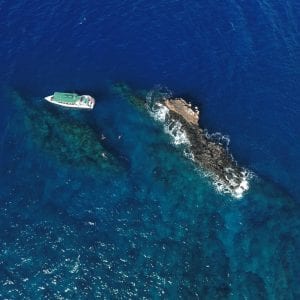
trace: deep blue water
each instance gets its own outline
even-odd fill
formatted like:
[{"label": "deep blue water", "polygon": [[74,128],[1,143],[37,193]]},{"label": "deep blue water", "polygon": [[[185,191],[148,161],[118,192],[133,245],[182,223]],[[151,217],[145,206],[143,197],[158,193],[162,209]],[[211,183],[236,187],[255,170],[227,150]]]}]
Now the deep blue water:
[{"label": "deep blue water", "polygon": [[[41,1],[0,1],[1,132],[0,145],[0,223],[0,299],[204,299],[299,299],[300,261],[300,184],[300,120],[300,4],[296,1],[113,1]],[[113,92],[112,85],[121,80],[137,90],[150,90],[158,84],[169,88],[175,96],[181,96],[200,106],[200,125],[212,132],[219,132],[230,136],[230,150],[239,163],[256,174],[249,191],[240,201],[216,192],[208,179],[172,145],[171,140],[164,132],[162,126],[129,102],[126,96]],[[58,90],[84,92],[96,96],[97,104],[93,112],[71,112],[49,107],[41,98]],[[97,139],[103,133],[106,137],[102,144],[115,160],[111,165],[99,169],[83,150],[97,149]],[[90,147],[68,156],[77,141],[73,132],[84,132]],[[61,125],[72,138],[66,139],[53,130]]]}]

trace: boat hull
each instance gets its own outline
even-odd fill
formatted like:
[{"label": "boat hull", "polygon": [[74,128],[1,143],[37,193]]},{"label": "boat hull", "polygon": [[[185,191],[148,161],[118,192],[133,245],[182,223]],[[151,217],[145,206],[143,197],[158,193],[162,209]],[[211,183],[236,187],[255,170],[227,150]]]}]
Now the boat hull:
[{"label": "boat hull", "polygon": [[52,95],[48,96],[47,95],[44,99],[49,102],[56,105],[68,108],[77,109],[92,110],[94,107],[95,103],[95,99],[92,97],[88,95],[84,95],[81,97],[86,97],[89,99],[89,103],[91,104],[80,103],[80,102],[72,104],[59,102],[54,100],[54,96]]}]

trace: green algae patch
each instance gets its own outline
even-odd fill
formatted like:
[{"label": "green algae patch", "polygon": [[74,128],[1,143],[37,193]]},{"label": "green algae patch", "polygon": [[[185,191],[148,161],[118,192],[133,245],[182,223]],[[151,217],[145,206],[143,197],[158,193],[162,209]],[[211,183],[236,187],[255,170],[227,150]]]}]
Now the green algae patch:
[{"label": "green algae patch", "polygon": [[145,91],[138,91],[134,90],[124,83],[114,83],[111,88],[112,92],[122,96],[123,97],[128,101],[135,107],[141,111],[149,113],[147,111],[146,102],[147,92]]},{"label": "green algae patch", "polygon": [[40,150],[48,153],[64,164],[79,168],[92,167],[99,169],[118,169],[119,165],[117,160],[106,148],[102,142],[100,130],[99,131],[75,116],[75,114],[66,110],[57,110],[56,108],[48,107],[42,103],[34,104],[30,105],[15,92],[13,96],[18,109],[22,114],[21,120],[24,122],[24,128],[31,140]]}]

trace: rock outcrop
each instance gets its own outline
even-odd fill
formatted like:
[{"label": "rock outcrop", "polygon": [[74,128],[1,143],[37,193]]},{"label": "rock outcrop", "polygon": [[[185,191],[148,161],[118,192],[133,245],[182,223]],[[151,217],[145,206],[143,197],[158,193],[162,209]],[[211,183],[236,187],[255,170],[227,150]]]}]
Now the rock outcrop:
[{"label": "rock outcrop", "polygon": [[227,193],[229,193],[235,197],[240,198],[249,187],[249,172],[243,168],[239,166],[227,149],[227,145],[207,134],[206,131],[199,127],[199,111],[197,107],[193,107],[182,98],[173,98],[168,91],[161,91],[156,89],[148,93],[135,91],[131,89],[125,84],[116,84],[112,89],[121,94],[133,105],[144,112],[148,112],[158,120],[164,124],[166,131],[174,137],[178,145],[182,139],[186,152],[202,170],[212,178],[217,190]]},{"label": "rock outcrop", "polygon": [[188,148],[193,158],[194,162],[210,175],[214,177],[215,183],[218,189],[224,192],[228,192],[237,197],[240,197],[248,189],[247,172],[237,164],[225,146],[220,142],[214,140],[202,129],[198,126],[199,118],[199,112],[197,108],[194,108],[183,99],[174,98],[176,99],[163,99],[160,103],[169,109],[165,121],[166,126],[173,126],[174,122],[178,122],[181,124],[181,128],[185,133],[189,142]]},{"label": "rock outcrop", "polygon": [[187,122],[191,124],[198,125],[199,119],[199,113],[198,109],[193,110],[191,106],[191,104],[186,103],[184,99],[180,98],[176,98],[174,99],[166,99],[163,103],[169,110],[174,112],[177,114],[182,116]]}]

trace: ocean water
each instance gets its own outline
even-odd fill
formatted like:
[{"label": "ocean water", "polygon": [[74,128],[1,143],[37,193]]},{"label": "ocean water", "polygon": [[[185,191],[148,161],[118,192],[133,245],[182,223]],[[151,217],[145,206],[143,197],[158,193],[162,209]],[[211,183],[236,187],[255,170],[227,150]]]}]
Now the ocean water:
[{"label": "ocean water", "polygon": [[[300,299],[300,260],[300,141],[300,86],[300,6],[298,1],[129,1],[0,1],[0,97],[1,101],[0,120],[0,299]],[[200,125],[211,133],[219,132],[230,139],[229,148],[238,163],[253,173],[249,190],[240,200],[217,191],[212,181],[185,156],[183,145],[174,145],[174,140],[165,132],[163,124],[152,117],[133,100],[135,91],[153,91],[158,85],[200,107]],[[93,95],[97,102],[94,110],[89,112],[71,111],[50,106],[42,98],[54,91],[74,91]],[[120,81],[132,88],[131,93],[122,93],[114,87]]]}]

